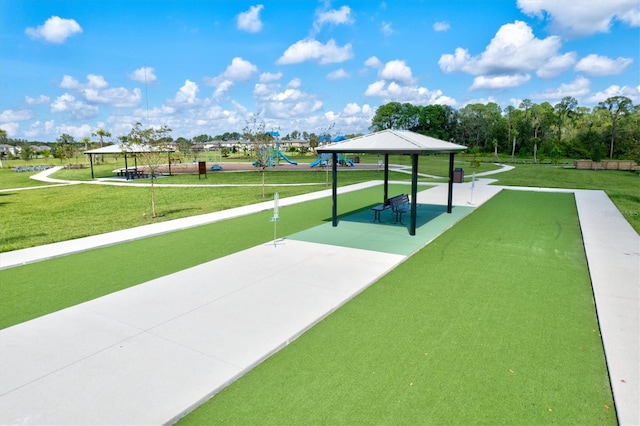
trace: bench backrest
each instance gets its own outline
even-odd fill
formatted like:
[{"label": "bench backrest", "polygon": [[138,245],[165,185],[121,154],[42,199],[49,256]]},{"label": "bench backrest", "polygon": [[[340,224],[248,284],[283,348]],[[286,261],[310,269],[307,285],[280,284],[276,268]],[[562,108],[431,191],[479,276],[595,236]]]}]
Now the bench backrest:
[{"label": "bench backrest", "polygon": [[393,209],[404,204],[410,203],[409,195],[405,194],[401,194],[396,196],[395,196],[387,200],[389,204]]}]

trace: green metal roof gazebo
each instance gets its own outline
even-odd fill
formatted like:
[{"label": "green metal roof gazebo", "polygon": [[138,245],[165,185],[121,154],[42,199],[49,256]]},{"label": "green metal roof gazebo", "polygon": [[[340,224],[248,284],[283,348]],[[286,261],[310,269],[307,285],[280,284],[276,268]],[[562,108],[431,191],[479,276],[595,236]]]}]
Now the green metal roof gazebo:
[{"label": "green metal roof gazebo", "polygon": [[416,229],[416,208],[418,161],[419,155],[424,154],[449,153],[449,177],[448,190],[447,213],[452,213],[454,162],[454,157],[456,153],[464,151],[467,147],[409,131],[388,129],[366,135],[322,146],[317,148],[318,153],[331,153],[333,158],[332,175],[332,198],[333,202],[332,211],[332,223],[334,227],[338,225],[337,214],[337,155],[351,153],[384,154],[384,201],[388,200],[388,178],[389,154],[402,155],[410,155],[412,160],[411,215],[409,230],[410,235],[415,235]]}]

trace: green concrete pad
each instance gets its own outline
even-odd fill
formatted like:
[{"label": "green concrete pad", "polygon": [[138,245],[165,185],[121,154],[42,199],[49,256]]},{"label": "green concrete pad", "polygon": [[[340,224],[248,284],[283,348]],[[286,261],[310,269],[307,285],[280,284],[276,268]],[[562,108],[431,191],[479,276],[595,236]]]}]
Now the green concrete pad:
[{"label": "green concrete pad", "polygon": [[446,206],[418,204],[417,213],[416,236],[410,236],[408,228],[409,214],[405,214],[402,219],[404,224],[395,224],[395,215],[388,209],[381,213],[382,223],[373,222],[374,213],[368,208],[349,214],[341,216],[337,227],[333,227],[331,222],[288,236],[288,239],[319,243],[345,247],[363,249],[409,256],[423,247],[474,210],[474,207],[454,206],[451,214],[446,214]]}]

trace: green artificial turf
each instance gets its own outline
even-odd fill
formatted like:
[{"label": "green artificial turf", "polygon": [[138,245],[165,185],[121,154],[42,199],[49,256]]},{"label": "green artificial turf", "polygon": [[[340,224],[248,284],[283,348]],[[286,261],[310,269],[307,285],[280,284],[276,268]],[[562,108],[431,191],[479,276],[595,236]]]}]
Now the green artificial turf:
[{"label": "green artificial turf", "polygon": [[182,420],[181,425],[222,424],[539,424],[615,424],[616,421],[574,199],[572,194],[536,193],[503,191],[347,304]]},{"label": "green artificial turf", "polygon": [[[266,211],[220,222],[156,236],[22,266],[0,270],[0,329],[31,319],[178,271],[269,241],[273,238],[272,211]],[[278,235],[288,235],[331,220],[331,198],[325,198],[308,202],[280,208],[280,221],[278,225]],[[339,195],[339,214],[352,212],[382,199],[381,186]],[[400,185],[390,185],[390,191],[400,192],[407,187]]]},{"label": "green artificial turf", "polygon": [[640,234],[640,174],[636,171],[600,170],[578,170],[571,168],[547,165],[518,164],[513,170],[489,176],[490,178],[497,179],[496,185],[581,189],[604,190],[625,218],[634,228]]}]

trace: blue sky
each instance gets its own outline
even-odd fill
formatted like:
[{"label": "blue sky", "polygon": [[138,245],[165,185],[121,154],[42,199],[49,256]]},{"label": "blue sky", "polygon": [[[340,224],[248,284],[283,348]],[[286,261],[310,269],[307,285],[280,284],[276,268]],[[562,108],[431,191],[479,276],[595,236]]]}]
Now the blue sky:
[{"label": "blue sky", "polygon": [[581,106],[593,106],[610,96],[623,95],[640,104],[640,2],[634,0],[549,0],[353,1],[339,2],[298,0],[294,1],[96,0],[0,0],[0,126],[10,137],[52,142],[64,132],[79,139],[102,127],[116,136],[127,134],[137,121],[146,126],[169,125],[175,137],[241,131],[252,114],[259,113],[268,130],[279,130],[282,136],[294,130],[317,133],[333,124],[333,133],[366,133],[377,107],[391,101],[450,105],[459,109],[470,103],[497,102],[501,107],[518,106],[522,99],[555,104],[564,96],[574,96]]}]

